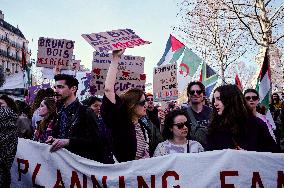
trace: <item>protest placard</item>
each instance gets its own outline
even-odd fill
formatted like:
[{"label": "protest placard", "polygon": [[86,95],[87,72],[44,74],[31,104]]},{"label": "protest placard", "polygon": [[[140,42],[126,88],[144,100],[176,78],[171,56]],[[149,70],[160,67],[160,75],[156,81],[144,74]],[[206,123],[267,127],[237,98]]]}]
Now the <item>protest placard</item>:
[{"label": "protest placard", "polygon": [[151,43],[149,41],[145,41],[142,39],[137,35],[136,35],[134,31],[130,29],[118,29],[120,30],[115,30],[104,32],[88,34],[82,34],[82,37],[94,48],[99,52],[105,52],[122,49],[129,48],[134,48],[132,47]]},{"label": "protest placard", "polygon": [[174,64],[170,64],[162,66],[156,67],[154,68],[153,79],[153,89],[154,101],[163,101],[176,100],[178,97],[177,77],[177,66],[175,62]]},{"label": "protest placard", "polygon": [[284,154],[280,153],[257,152],[237,150],[224,150],[196,153],[182,153],[125,162],[113,164],[104,164],[84,158],[69,152],[65,149],[61,149],[56,152],[50,152],[50,145],[19,138],[17,152],[11,170],[11,188],[34,187],[58,187],[107,188],[184,188],[192,187],[195,188],[203,188],[207,187],[214,188],[218,187],[223,188],[242,188],[251,187],[280,188],[284,186]]},{"label": "protest placard", "polygon": [[[143,57],[138,56],[122,55],[120,60],[119,63],[118,70],[121,71],[127,71],[139,73],[144,73],[144,64],[145,58]],[[92,67],[94,67],[104,69],[108,69],[110,64],[112,60],[112,54],[106,53],[100,53],[96,51],[95,50],[93,54],[93,58]]]},{"label": "protest placard", "polygon": [[48,84],[44,84],[31,86],[28,88],[29,96],[29,103],[32,103],[34,100],[38,91],[41,89],[44,89],[52,87],[50,85],[50,83],[46,83]]},{"label": "protest placard", "polygon": [[[145,90],[146,75],[138,73],[126,71],[118,71],[115,84],[114,89],[117,94],[120,94],[132,88],[139,88],[143,90]],[[104,85],[108,69],[102,69],[94,67],[92,71],[92,76],[93,78],[91,82],[91,90],[97,95],[103,95],[104,93]]]},{"label": "protest placard", "polygon": [[56,65],[60,65],[63,69],[70,69],[70,65],[72,67],[73,65],[72,58],[74,46],[74,41],[63,39],[56,39],[40,37],[38,41],[38,43],[37,66],[42,67],[52,68],[56,66]]}]

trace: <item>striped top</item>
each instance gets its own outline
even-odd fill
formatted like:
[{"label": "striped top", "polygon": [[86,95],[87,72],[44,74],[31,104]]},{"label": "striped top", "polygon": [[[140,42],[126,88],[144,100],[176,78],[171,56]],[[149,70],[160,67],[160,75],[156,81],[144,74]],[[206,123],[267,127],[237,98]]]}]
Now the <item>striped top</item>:
[{"label": "striped top", "polygon": [[144,134],[141,128],[141,125],[138,123],[134,125],[135,127],[136,136],[137,144],[136,156],[135,159],[137,160],[143,158],[147,158],[151,157],[149,155],[149,145],[147,141],[146,142],[147,137],[147,133],[145,131],[146,138],[145,140]]}]

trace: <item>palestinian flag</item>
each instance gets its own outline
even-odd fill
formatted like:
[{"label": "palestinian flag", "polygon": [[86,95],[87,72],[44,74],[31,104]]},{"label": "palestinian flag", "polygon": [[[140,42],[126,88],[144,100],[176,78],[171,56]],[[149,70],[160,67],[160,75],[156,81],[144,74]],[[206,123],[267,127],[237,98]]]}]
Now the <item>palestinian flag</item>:
[{"label": "palestinian flag", "polygon": [[174,36],[170,35],[170,36],[167,42],[166,46],[165,51],[162,57],[158,63],[157,66],[174,63],[175,62],[179,59],[181,55],[182,55],[185,48],[185,45],[175,38]]},{"label": "palestinian flag", "polygon": [[264,59],[260,73],[257,80],[256,90],[258,91],[260,100],[260,106],[265,106],[266,110],[267,108],[266,117],[274,130],[276,128],[273,119],[269,110],[269,102],[271,95],[272,91],[271,90],[271,75],[269,59],[268,48],[266,50]]},{"label": "palestinian flag", "polygon": [[243,88],[239,77],[237,73],[235,77],[235,85],[241,90],[239,91],[243,91]]}]

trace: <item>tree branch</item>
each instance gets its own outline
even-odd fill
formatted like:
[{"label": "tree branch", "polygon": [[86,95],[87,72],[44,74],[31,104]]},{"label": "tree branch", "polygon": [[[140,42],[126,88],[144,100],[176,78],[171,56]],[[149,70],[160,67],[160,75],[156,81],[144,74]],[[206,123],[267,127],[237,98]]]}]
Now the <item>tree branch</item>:
[{"label": "tree branch", "polygon": [[233,8],[233,12],[235,13],[241,22],[249,31],[250,35],[251,35],[253,40],[259,45],[264,46],[264,44],[260,43],[256,38],[253,33],[252,30],[244,21],[240,16],[239,13],[236,8],[232,0],[230,0],[232,4]]}]

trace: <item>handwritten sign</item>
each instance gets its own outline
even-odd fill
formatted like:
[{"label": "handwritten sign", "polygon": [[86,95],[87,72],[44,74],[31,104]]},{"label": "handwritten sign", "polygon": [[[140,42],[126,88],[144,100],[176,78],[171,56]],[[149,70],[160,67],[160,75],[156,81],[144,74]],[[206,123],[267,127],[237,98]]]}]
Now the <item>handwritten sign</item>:
[{"label": "handwritten sign", "polygon": [[176,100],[178,97],[177,77],[177,66],[175,62],[174,64],[170,64],[163,66],[161,66],[154,68],[153,79],[153,86],[154,100],[157,101],[163,101]]},{"label": "handwritten sign", "polygon": [[129,48],[133,48],[134,46],[138,46],[151,43],[149,41],[145,41],[142,39],[137,35],[136,35],[134,31],[130,29],[118,29],[120,30],[115,30],[104,32],[88,34],[82,34],[82,37],[93,47],[99,52],[105,52],[122,49]]},{"label": "handwritten sign", "polygon": [[32,103],[34,100],[38,91],[41,89],[44,89],[52,87],[50,85],[50,83],[48,83],[46,84],[31,86],[28,88],[29,96],[29,103]]},{"label": "handwritten sign", "polygon": [[61,65],[63,70],[64,69],[69,69],[70,66],[72,66],[72,58],[74,46],[74,41],[63,39],[59,39],[45,38],[41,37],[38,41],[38,52],[37,57],[38,57],[36,66],[43,67],[52,68],[56,66],[57,65]]},{"label": "handwritten sign", "polygon": [[[119,71],[117,74],[116,82],[114,87],[115,93],[120,94],[132,88],[139,88],[143,90],[145,90],[146,75],[133,72],[125,71]],[[94,67],[92,71],[92,75],[93,79],[92,79],[90,88],[91,92],[96,94],[97,95],[103,95],[104,93],[104,85],[108,69],[102,69]]]},{"label": "handwritten sign", "polygon": [[80,68],[80,66],[81,60],[72,60],[72,63],[71,67],[68,68],[72,70],[77,70],[77,72]]},{"label": "handwritten sign", "polygon": [[[141,73],[141,75],[144,71],[144,64],[145,58],[143,57],[138,56],[122,55],[121,60],[120,58],[118,70],[121,71],[128,71],[132,72]],[[93,56],[92,68],[93,67],[104,69],[108,69],[110,64],[112,60],[112,54],[106,53],[100,53],[96,51],[94,51]]]}]

